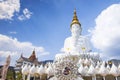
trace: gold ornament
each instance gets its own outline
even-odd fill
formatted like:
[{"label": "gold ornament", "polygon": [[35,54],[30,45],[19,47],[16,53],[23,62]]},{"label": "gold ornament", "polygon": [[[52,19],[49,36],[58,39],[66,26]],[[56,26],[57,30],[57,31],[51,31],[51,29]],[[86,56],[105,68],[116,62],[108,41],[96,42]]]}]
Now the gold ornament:
[{"label": "gold ornament", "polygon": [[73,24],[79,24],[81,27],[81,25],[77,17],[76,12],[76,8],[74,11],[73,21],[72,19],[71,28]]}]

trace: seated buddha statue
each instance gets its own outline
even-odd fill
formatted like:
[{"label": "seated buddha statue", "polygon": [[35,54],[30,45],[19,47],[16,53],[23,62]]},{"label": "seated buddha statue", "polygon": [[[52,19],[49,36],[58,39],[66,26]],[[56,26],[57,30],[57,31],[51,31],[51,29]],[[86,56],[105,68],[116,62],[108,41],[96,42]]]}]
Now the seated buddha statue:
[{"label": "seated buddha statue", "polygon": [[85,53],[90,51],[91,50],[89,46],[89,42],[87,38],[87,37],[81,35],[81,31],[82,31],[81,25],[78,19],[76,14],[76,10],[75,9],[73,18],[70,28],[71,32],[71,36],[65,39],[64,46],[64,51],[67,53],[73,53],[71,52],[78,53]]}]

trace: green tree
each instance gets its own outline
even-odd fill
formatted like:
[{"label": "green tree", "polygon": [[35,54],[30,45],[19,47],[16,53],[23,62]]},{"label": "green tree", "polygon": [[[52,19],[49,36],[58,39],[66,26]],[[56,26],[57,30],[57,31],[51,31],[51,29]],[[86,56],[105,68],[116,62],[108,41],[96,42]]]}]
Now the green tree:
[{"label": "green tree", "polygon": [[19,72],[17,73],[16,74],[17,77],[16,80],[21,80],[22,78],[22,74],[23,73]]},{"label": "green tree", "polygon": [[11,69],[8,69],[7,75],[6,78],[8,80],[15,80],[15,71]]}]

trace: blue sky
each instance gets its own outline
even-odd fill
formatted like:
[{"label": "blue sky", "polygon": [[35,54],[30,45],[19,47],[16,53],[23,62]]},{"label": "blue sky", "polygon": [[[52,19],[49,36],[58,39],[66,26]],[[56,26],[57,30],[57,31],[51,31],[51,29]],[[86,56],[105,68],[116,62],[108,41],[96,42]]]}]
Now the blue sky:
[{"label": "blue sky", "polygon": [[[21,1],[17,0],[19,2],[16,2],[17,5],[15,6],[19,6],[15,12],[15,10],[8,15],[10,17],[9,18],[4,15],[0,13],[0,26],[0,32],[1,36],[5,36],[12,40],[21,43],[27,42],[33,47],[27,48],[27,47],[19,49],[18,48],[14,50],[14,48],[6,47],[8,48],[3,49],[3,46],[7,46],[7,44],[3,45],[3,43],[0,48],[0,51],[4,52],[8,51],[13,52],[13,55],[19,54],[23,53],[23,55],[29,57],[32,52],[33,49],[36,48],[41,47],[45,49],[41,51],[36,53],[38,56],[39,60],[52,59],[54,59],[55,54],[60,52],[60,49],[63,47],[65,38],[70,36],[71,35],[70,30],[70,26],[73,16],[73,12],[76,7],[77,15],[78,17],[83,29],[82,34],[82,35],[86,35],[91,34],[87,31],[93,29],[94,29],[96,25],[95,20],[100,13],[105,9],[114,4],[116,4],[120,3],[120,1],[118,0],[19,0]],[[0,0],[0,12],[2,11],[3,12],[4,10],[1,4],[6,1],[11,1],[13,0]],[[93,51],[97,51],[99,52],[101,51],[93,47]],[[5,56],[2,56],[0,60],[1,60],[1,63],[3,59],[7,54],[6,52]],[[40,53],[41,55],[43,51],[44,54],[44,52],[47,54],[40,56],[42,55],[39,56]],[[6,11],[5,13],[7,14],[10,13]],[[18,53],[17,51],[15,54],[15,50],[18,51],[20,52]],[[16,56],[16,58],[14,60],[18,58],[18,56]],[[14,7],[13,5],[12,9]],[[3,17],[1,17],[1,16],[5,16]],[[1,56],[2,54],[2,53],[0,54]],[[10,3],[13,4],[12,2]],[[12,17],[11,15],[12,13]]]}]

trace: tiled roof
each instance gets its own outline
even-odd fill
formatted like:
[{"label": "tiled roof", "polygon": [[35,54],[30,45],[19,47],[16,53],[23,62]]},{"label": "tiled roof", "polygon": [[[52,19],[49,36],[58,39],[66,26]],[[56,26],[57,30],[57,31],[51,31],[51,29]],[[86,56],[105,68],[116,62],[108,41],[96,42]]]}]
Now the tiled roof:
[{"label": "tiled roof", "polygon": [[32,63],[38,65],[36,64],[41,64],[41,61],[40,63],[36,57],[35,52],[34,50],[33,52],[29,58],[23,57],[21,54],[21,57],[15,62],[20,63],[24,62],[23,61]]},{"label": "tiled roof", "polygon": [[35,52],[34,50],[29,58],[30,61],[35,61],[37,59],[36,56]]}]

